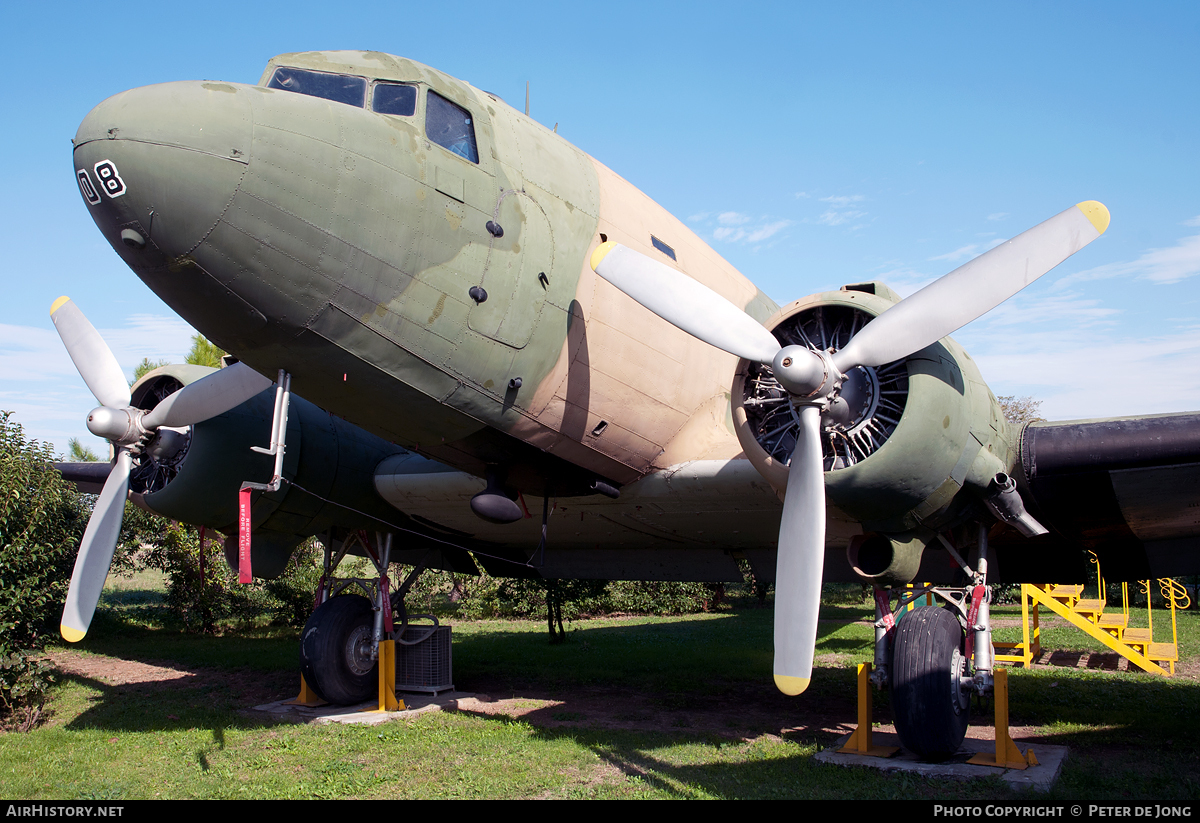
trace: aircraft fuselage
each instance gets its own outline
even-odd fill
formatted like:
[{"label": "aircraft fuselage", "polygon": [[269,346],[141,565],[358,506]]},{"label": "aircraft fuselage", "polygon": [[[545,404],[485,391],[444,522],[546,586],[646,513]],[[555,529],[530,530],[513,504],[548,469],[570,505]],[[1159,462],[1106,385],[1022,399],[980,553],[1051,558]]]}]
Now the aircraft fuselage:
[{"label": "aircraft fuselage", "polygon": [[[90,210],[105,235],[135,272],[177,312],[216,343],[264,373],[288,369],[296,392],[384,438],[479,476],[491,465],[506,465],[511,481],[534,493],[552,483],[557,494],[579,493],[597,479],[623,486],[654,468],[700,457],[732,457],[740,451],[728,418],[728,379],[736,360],[667,325],[598,280],[585,262],[602,235],[672,262],[762,319],[777,307],[674,218],[615,174],[498,98],[419,64],[385,55],[352,52],[285,55],[271,61],[259,86],[206,82],[173,83],[136,89],[110,98],[88,114],[75,140],[75,166],[101,189]],[[362,80],[360,105],[267,87],[277,71]],[[442,112],[464,113],[475,142],[471,156],[433,141]],[[410,114],[379,113],[400,90],[411,102]],[[110,197],[102,172],[120,176],[121,191]],[[708,407],[703,425],[692,422]]]}]

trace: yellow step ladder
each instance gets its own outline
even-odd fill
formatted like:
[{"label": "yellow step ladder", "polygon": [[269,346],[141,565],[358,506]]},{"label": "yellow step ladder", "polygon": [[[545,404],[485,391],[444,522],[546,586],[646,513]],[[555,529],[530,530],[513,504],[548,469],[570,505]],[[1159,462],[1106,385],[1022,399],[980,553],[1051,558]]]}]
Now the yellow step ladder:
[{"label": "yellow step ladder", "polygon": [[1130,609],[1128,584],[1122,584],[1122,603],[1120,611],[1107,611],[1106,588],[1097,560],[1093,557],[1092,562],[1096,563],[1099,598],[1083,598],[1084,587],[1078,584],[1064,585],[1022,584],[1022,643],[995,642],[996,660],[1028,666],[1041,654],[1040,606],[1044,606],[1145,671],[1172,677],[1178,656],[1176,608],[1188,608],[1190,601],[1185,588],[1172,578],[1158,579],[1159,590],[1171,610],[1172,642],[1155,642],[1153,636],[1153,611],[1151,607],[1151,580],[1139,581],[1138,586],[1146,598],[1148,627],[1129,627]]}]

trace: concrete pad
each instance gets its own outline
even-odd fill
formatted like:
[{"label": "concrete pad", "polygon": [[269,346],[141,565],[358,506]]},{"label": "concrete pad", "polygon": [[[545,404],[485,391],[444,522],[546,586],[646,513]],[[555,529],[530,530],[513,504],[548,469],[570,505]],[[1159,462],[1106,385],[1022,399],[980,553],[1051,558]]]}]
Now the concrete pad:
[{"label": "concrete pad", "polygon": [[406,706],[405,710],[397,712],[377,712],[377,699],[355,706],[335,706],[328,704],[312,707],[293,704],[289,701],[281,701],[255,706],[253,710],[270,714],[281,719],[309,723],[345,723],[375,725],[393,720],[409,718],[428,712],[456,708],[459,700],[475,698],[474,694],[448,690],[435,696],[423,693],[402,693],[398,695]]},{"label": "concrete pad", "polygon": [[[923,762],[915,755],[902,749],[889,758],[839,753],[837,749],[848,744],[850,735],[845,735],[835,746],[820,752],[814,758],[820,762],[846,766],[862,766],[887,771],[907,771],[930,777],[947,777],[963,779],[997,776],[1014,788],[1049,791],[1059,776],[1068,751],[1067,747],[1042,744],[1030,746],[1017,743],[1023,754],[1032,747],[1040,764],[1021,770],[971,764],[965,762],[977,753],[995,753],[994,741],[968,738],[953,757],[938,763]],[[872,736],[873,745],[900,747],[900,742],[897,734],[875,731]]]}]

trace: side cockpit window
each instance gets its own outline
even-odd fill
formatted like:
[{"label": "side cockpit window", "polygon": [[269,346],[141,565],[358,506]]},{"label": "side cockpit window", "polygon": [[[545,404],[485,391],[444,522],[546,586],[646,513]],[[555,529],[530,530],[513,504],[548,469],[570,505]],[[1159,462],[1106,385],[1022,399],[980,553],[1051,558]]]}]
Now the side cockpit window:
[{"label": "side cockpit window", "polygon": [[325,99],[361,108],[365,105],[367,84],[364,78],[359,77],[312,71],[283,67],[277,68],[266,87],[294,92]]},{"label": "side cockpit window", "polygon": [[474,163],[479,163],[478,154],[472,119],[468,111],[431,91],[427,94],[426,121],[426,132],[431,141]]},{"label": "side cockpit window", "polygon": [[372,111],[379,113],[402,116],[412,116],[415,112],[417,93],[417,88],[412,85],[378,82],[374,86],[372,101]]}]

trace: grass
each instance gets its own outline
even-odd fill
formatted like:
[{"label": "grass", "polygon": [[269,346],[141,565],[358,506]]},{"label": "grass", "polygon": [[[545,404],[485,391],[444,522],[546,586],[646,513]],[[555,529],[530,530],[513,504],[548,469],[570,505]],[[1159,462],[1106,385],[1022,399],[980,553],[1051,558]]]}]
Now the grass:
[{"label": "grass", "polygon": [[[110,588],[82,650],[102,662],[143,661],[197,673],[164,683],[109,684],[99,679],[70,675],[55,690],[51,723],[28,734],[0,734],[0,796],[25,799],[244,798],[853,798],[966,800],[1022,798],[995,779],[958,782],[820,764],[812,757],[854,721],[853,665],[871,656],[870,606],[846,602],[823,606],[814,685],[804,697],[789,701],[774,693],[770,678],[772,615],[769,609],[741,608],[732,612],[672,618],[613,618],[575,622],[564,645],[550,646],[539,621],[493,621],[455,624],[455,680],[460,689],[513,699],[512,712],[535,706],[536,724],[516,716],[463,711],[428,714],[375,727],[279,725],[242,711],[268,694],[295,691],[296,632],[271,626],[239,630],[220,637],[186,635],[166,619],[153,579]],[[1200,685],[1193,679],[1162,679],[1134,673],[1039,668],[1011,673],[1011,722],[1032,729],[1037,742],[1070,745],[1071,755],[1051,799],[1191,801],[1200,793]],[[629,718],[657,717],[632,729],[592,721],[600,704],[627,709]],[[1193,659],[1200,650],[1200,614],[1181,614],[1183,654]],[[713,730],[711,717],[725,717],[738,729]],[[876,696],[877,718],[888,718],[886,695]],[[1073,649],[1087,639],[1075,632]]]}]

